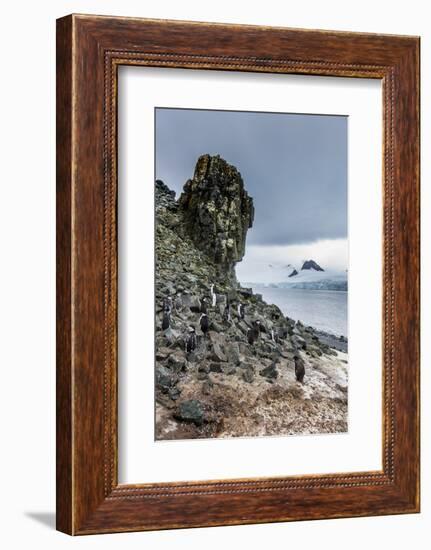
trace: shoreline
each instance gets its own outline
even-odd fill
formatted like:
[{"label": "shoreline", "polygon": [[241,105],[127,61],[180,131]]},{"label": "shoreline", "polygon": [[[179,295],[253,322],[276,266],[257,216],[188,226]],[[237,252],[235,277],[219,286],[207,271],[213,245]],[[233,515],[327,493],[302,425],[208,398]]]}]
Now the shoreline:
[{"label": "shoreline", "polygon": [[[325,328],[321,328],[306,320],[298,315],[292,317],[292,313],[286,309],[286,307],[274,301],[274,296],[265,296],[265,290],[295,291],[299,294],[305,292],[321,294],[322,293],[329,293],[335,295],[340,293],[348,295],[348,291],[341,290],[303,289],[283,287],[273,287],[269,285],[249,283],[246,285],[253,290],[253,293],[257,293],[261,295],[266,303],[272,303],[277,306],[281,310],[288,320],[301,323],[305,327],[309,328],[322,337],[322,340],[331,347],[339,351],[348,352],[348,326],[346,325],[345,330],[341,329],[337,330],[329,327],[327,322]],[[242,287],[246,283],[238,282]]]},{"label": "shoreline", "polygon": [[309,327],[315,331],[321,341],[326,344],[330,347],[340,352],[348,354],[348,338],[343,335],[339,336],[331,333],[319,330],[313,327]]}]

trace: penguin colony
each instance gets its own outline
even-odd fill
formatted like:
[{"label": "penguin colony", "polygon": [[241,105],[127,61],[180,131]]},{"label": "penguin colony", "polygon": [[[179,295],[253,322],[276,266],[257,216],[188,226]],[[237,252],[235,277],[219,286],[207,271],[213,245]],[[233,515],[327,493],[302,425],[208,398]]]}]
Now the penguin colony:
[{"label": "penguin colony", "polygon": [[[182,307],[181,295],[177,295],[174,303],[170,296],[165,297],[163,304],[163,312],[161,328],[165,331],[170,328],[172,307],[178,310]],[[208,297],[203,297],[200,301],[200,306],[199,310],[201,314],[199,320],[199,326],[204,338],[206,338],[210,327],[210,320],[208,314]],[[258,320],[252,321],[252,328],[248,328],[247,337],[248,345],[252,345],[258,341],[261,332],[266,332],[264,325]],[[185,351],[190,354],[197,348],[198,342],[195,326],[190,325],[188,333],[185,339]],[[296,354],[294,358],[296,380],[303,384],[305,373],[305,364],[302,358]],[[225,298],[226,304],[223,313],[223,321],[230,323],[232,321],[231,308],[227,295]],[[245,317],[245,304],[239,303],[237,307],[237,317],[242,321]],[[211,304],[214,308],[217,303],[217,295],[214,289],[215,285],[213,283],[210,288]],[[271,340],[275,342],[279,341],[278,335],[271,329]]]}]

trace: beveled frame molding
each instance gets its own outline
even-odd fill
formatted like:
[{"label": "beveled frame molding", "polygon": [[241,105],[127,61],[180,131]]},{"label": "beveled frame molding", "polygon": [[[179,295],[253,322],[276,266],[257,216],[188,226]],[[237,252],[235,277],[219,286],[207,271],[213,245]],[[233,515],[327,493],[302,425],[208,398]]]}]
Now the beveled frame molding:
[{"label": "beveled frame molding", "polygon": [[[419,38],[413,37],[301,30],[280,28],[73,15],[57,20],[57,529],[70,534],[79,534],[201,526],[417,512],[419,508]],[[384,169],[383,362],[383,471],[289,477],[130,485],[118,485],[117,398],[117,73],[118,65],[129,65],[352,77],[381,79],[383,84]]]}]

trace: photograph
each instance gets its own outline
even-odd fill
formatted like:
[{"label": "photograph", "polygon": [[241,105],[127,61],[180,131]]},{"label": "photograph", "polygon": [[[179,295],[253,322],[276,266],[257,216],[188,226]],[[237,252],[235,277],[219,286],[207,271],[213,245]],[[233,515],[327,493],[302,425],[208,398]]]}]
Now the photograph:
[{"label": "photograph", "polygon": [[331,434],[348,432],[348,117],[340,115],[192,109],[155,107],[155,437],[156,441],[219,438]]},{"label": "photograph", "polygon": [[287,546],[302,550],[427,549],[431,522],[431,398],[431,215],[431,171],[426,152],[431,149],[431,29],[428,2],[387,0],[278,2],[138,0],[57,0],[53,2],[6,2],[2,5],[3,79],[1,88],[2,171],[0,233],[3,238],[0,300],[2,381],[1,410],[1,539],[4,550],[174,550],[262,550]]}]

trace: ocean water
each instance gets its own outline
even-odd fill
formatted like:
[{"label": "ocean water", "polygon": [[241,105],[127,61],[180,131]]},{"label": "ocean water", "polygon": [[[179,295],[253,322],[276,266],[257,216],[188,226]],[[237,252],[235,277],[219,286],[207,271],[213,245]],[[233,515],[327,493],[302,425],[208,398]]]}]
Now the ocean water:
[{"label": "ocean water", "polygon": [[343,291],[314,290],[296,289],[274,288],[257,285],[252,287],[254,292],[263,295],[263,299],[268,303],[276,304],[283,312],[287,316],[295,320],[299,320],[304,324],[339,336],[342,335],[347,336],[347,299],[348,293]]}]

